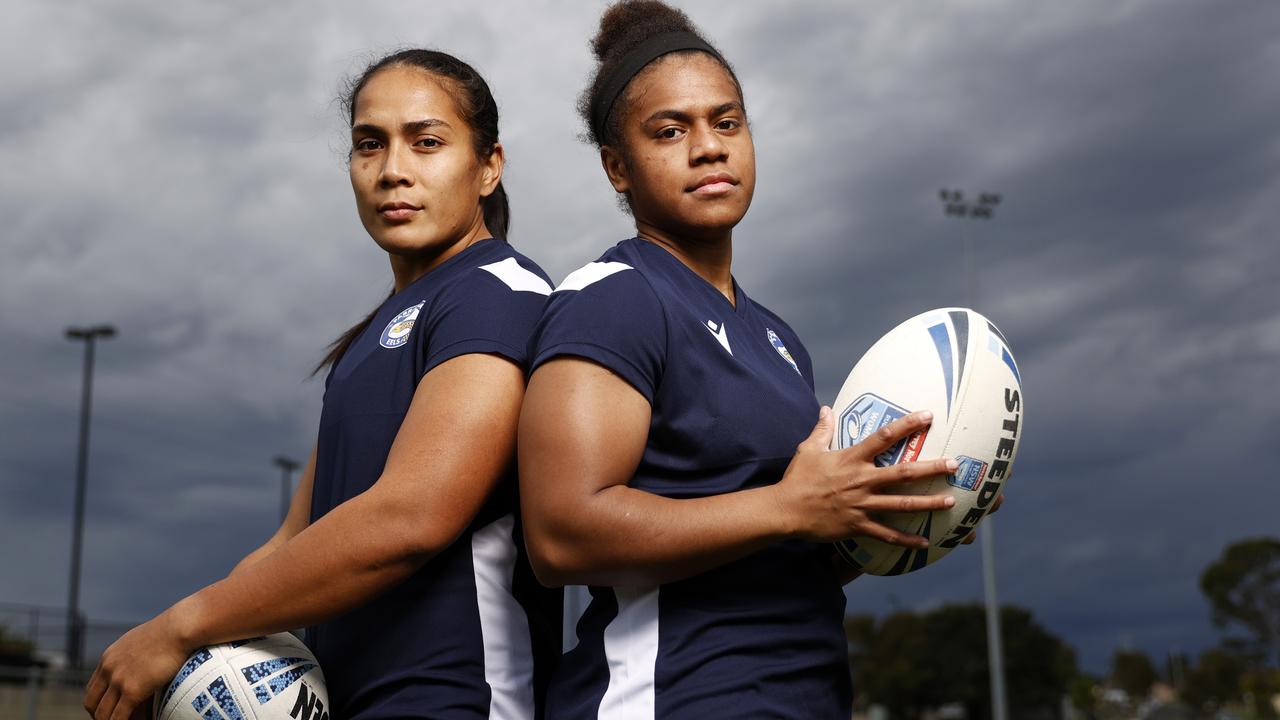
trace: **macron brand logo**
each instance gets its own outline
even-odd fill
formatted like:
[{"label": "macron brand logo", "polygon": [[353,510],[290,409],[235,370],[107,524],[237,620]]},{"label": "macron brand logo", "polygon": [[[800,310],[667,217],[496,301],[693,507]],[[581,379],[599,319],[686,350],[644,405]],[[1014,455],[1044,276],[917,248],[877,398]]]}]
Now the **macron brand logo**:
[{"label": "macron brand logo", "polygon": [[729,354],[733,355],[727,336],[727,328],[722,324],[718,325],[713,321],[709,320],[705,322],[705,326]]}]

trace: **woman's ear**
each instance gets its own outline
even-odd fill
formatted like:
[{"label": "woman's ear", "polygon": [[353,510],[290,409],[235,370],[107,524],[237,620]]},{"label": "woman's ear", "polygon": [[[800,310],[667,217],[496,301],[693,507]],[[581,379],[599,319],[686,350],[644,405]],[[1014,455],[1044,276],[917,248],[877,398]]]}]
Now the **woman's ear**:
[{"label": "woman's ear", "polygon": [[629,177],[626,162],[621,152],[610,146],[601,146],[600,153],[602,166],[616,192],[624,194],[629,191]]},{"label": "woman's ear", "polygon": [[505,152],[501,143],[495,143],[489,155],[482,163],[480,197],[487,197],[494,192],[502,178],[505,165]]}]

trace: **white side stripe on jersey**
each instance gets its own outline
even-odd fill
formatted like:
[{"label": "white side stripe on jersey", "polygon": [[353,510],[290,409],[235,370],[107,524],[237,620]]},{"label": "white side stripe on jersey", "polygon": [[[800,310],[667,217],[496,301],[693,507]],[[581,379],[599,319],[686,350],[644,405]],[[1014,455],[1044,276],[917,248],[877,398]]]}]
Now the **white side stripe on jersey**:
[{"label": "white side stripe on jersey", "polygon": [[652,720],[655,716],[655,691],[654,678],[659,638],[659,587],[614,587],[619,612],[604,630],[604,647],[609,673],[609,683],[600,703],[597,716],[599,720]]},{"label": "white side stripe on jersey", "polygon": [[472,534],[472,556],[483,647],[485,679],[491,690],[489,718],[496,720],[530,720],[534,719],[533,666],[530,634],[526,615],[511,591],[517,552],[513,541],[514,515],[508,514]]},{"label": "white side stripe on jersey", "polygon": [[481,266],[479,268],[492,274],[507,285],[511,290],[531,292],[546,296],[552,292],[551,286],[544,280],[536,274],[519,265],[515,258],[509,257],[501,261]]},{"label": "white side stripe on jersey", "polygon": [[634,269],[629,265],[619,262],[592,262],[571,273],[555,288],[555,292],[564,291],[578,291],[609,276],[625,270]]}]

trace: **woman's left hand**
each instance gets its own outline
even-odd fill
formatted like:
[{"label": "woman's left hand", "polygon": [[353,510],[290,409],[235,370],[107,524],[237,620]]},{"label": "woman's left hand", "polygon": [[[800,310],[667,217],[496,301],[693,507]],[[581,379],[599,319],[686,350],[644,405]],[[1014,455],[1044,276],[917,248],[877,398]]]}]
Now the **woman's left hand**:
[{"label": "woman's left hand", "polygon": [[164,613],[150,621],[132,629],[105,650],[86,688],[84,707],[95,720],[128,720],[132,718],[146,719],[150,713],[149,698],[171,681],[194,648],[186,648],[172,626],[171,613]]},{"label": "woman's left hand", "polygon": [[[841,585],[846,585],[861,576],[862,573],[847,562],[842,559],[838,553],[832,552],[832,563],[838,578]],[[996,512],[1002,504],[1004,499],[1003,493],[996,500],[989,514]],[[966,545],[972,544],[976,538],[976,531],[972,532],[961,542]]]}]

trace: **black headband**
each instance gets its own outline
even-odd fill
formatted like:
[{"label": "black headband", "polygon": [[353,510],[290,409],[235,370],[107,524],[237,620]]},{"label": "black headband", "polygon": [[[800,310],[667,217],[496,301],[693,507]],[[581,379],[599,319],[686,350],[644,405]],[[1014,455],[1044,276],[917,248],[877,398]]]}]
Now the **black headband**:
[{"label": "black headband", "polygon": [[696,50],[708,53],[724,64],[723,57],[707,43],[692,32],[678,31],[656,35],[649,38],[625,54],[609,75],[603,80],[596,105],[592,108],[592,124],[597,140],[604,142],[605,126],[615,103],[629,82],[646,66],[663,55],[684,50]]}]

